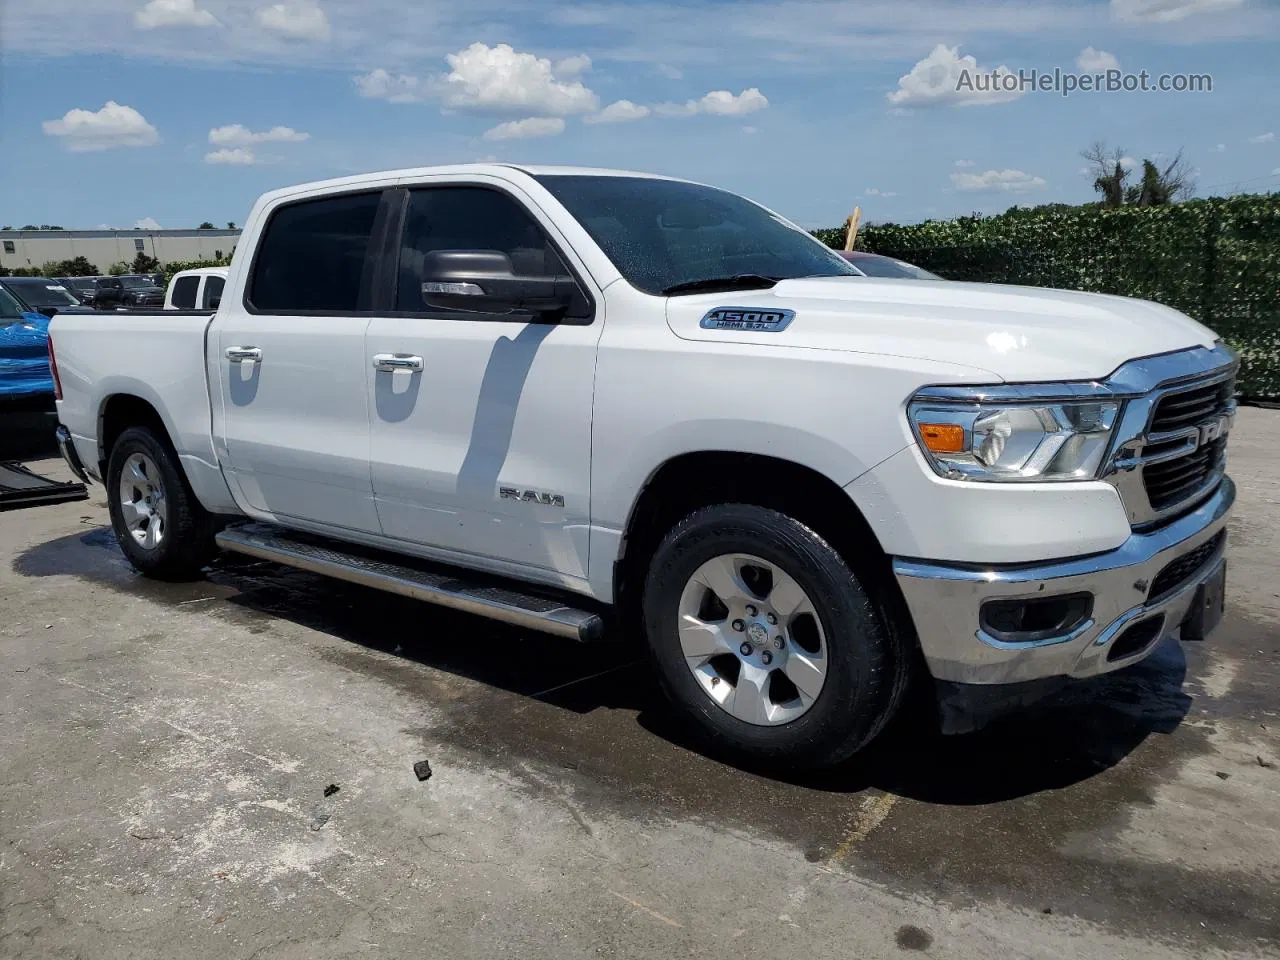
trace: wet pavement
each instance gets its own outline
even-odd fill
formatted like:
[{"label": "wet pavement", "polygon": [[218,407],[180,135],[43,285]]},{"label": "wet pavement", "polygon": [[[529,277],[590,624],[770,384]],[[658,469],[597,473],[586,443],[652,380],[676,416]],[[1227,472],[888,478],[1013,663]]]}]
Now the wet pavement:
[{"label": "wet pavement", "polygon": [[[976,735],[940,739],[908,715],[871,750],[840,770],[786,782],[701,756],[671,727],[641,651],[621,646],[581,647],[249,559],[222,557],[204,582],[169,586],[140,579],[125,563],[108,530],[99,486],[91,501],[0,515],[0,751],[0,955],[9,956],[607,956],[786,954],[825,956],[1280,956],[1280,498],[1271,482],[1280,413],[1244,410],[1231,446],[1240,502],[1231,532],[1229,617],[1207,644],[1167,644],[1140,666],[1092,682]],[[433,777],[417,782],[412,765],[429,758]],[[40,462],[36,469],[61,477],[61,464]]]}]

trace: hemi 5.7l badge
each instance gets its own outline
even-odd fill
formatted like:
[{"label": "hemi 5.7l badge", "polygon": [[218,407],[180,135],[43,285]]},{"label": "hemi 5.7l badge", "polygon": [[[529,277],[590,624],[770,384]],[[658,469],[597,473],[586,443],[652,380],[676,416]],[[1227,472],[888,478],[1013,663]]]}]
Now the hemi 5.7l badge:
[{"label": "hemi 5.7l badge", "polygon": [[700,326],[705,329],[713,329],[770,332],[780,332],[785,330],[795,316],[794,311],[783,309],[759,309],[736,307],[724,307],[711,310],[701,319]]}]

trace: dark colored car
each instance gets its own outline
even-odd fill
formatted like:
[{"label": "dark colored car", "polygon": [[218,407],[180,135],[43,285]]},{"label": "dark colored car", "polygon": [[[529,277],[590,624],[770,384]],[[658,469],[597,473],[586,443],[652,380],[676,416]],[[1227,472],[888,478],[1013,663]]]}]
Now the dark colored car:
[{"label": "dark colored car", "polygon": [[58,313],[92,313],[92,308],[83,305],[59,280],[39,277],[5,277],[0,280],[0,285],[29,308],[51,318]]},{"label": "dark colored car", "polygon": [[841,256],[850,262],[868,277],[902,279],[942,280],[945,279],[927,270],[904,261],[881,255],[860,251],[838,251]]},{"label": "dark colored car", "polygon": [[97,276],[88,277],[65,277],[57,279],[86,306],[92,306],[97,290]]},{"label": "dark colored car", "polygon": [[126,276],[98,278],[94,303],[97,308],[107,310],[121,308],[164,308],[165,290],[156,284],[151,276],[139,275],[124,275]]}]

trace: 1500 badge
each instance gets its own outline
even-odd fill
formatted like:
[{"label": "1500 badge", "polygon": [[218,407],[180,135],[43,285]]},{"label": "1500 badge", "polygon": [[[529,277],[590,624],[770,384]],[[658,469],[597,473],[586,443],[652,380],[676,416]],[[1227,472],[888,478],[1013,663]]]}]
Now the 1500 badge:
[{"label": "1500 badge", "polygon": [[778,332],[785,330],[795,316],[794,311],[783,309],[769,309],[765,310],[739,307],[724,307],[711,310],[701,319],[700,326],[705,329],[740,330],[745,331]]}]

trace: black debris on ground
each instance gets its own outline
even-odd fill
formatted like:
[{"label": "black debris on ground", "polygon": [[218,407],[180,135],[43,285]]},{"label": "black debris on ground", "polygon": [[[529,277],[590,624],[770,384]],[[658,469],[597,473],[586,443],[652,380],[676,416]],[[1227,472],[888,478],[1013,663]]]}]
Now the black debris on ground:
[{"label": "black debris on ground", "polygon": [[414,764],[413,769],[416,776],[419,781],[424,781],[428,779],[432,776],[432,770],[428,760],[421,760]]},{"label": "black debris on ground", "polygon": [[327,798],[339,792],[340,788],[338,785],[332,783],[326,787],[323,792],[324,797]]}]

